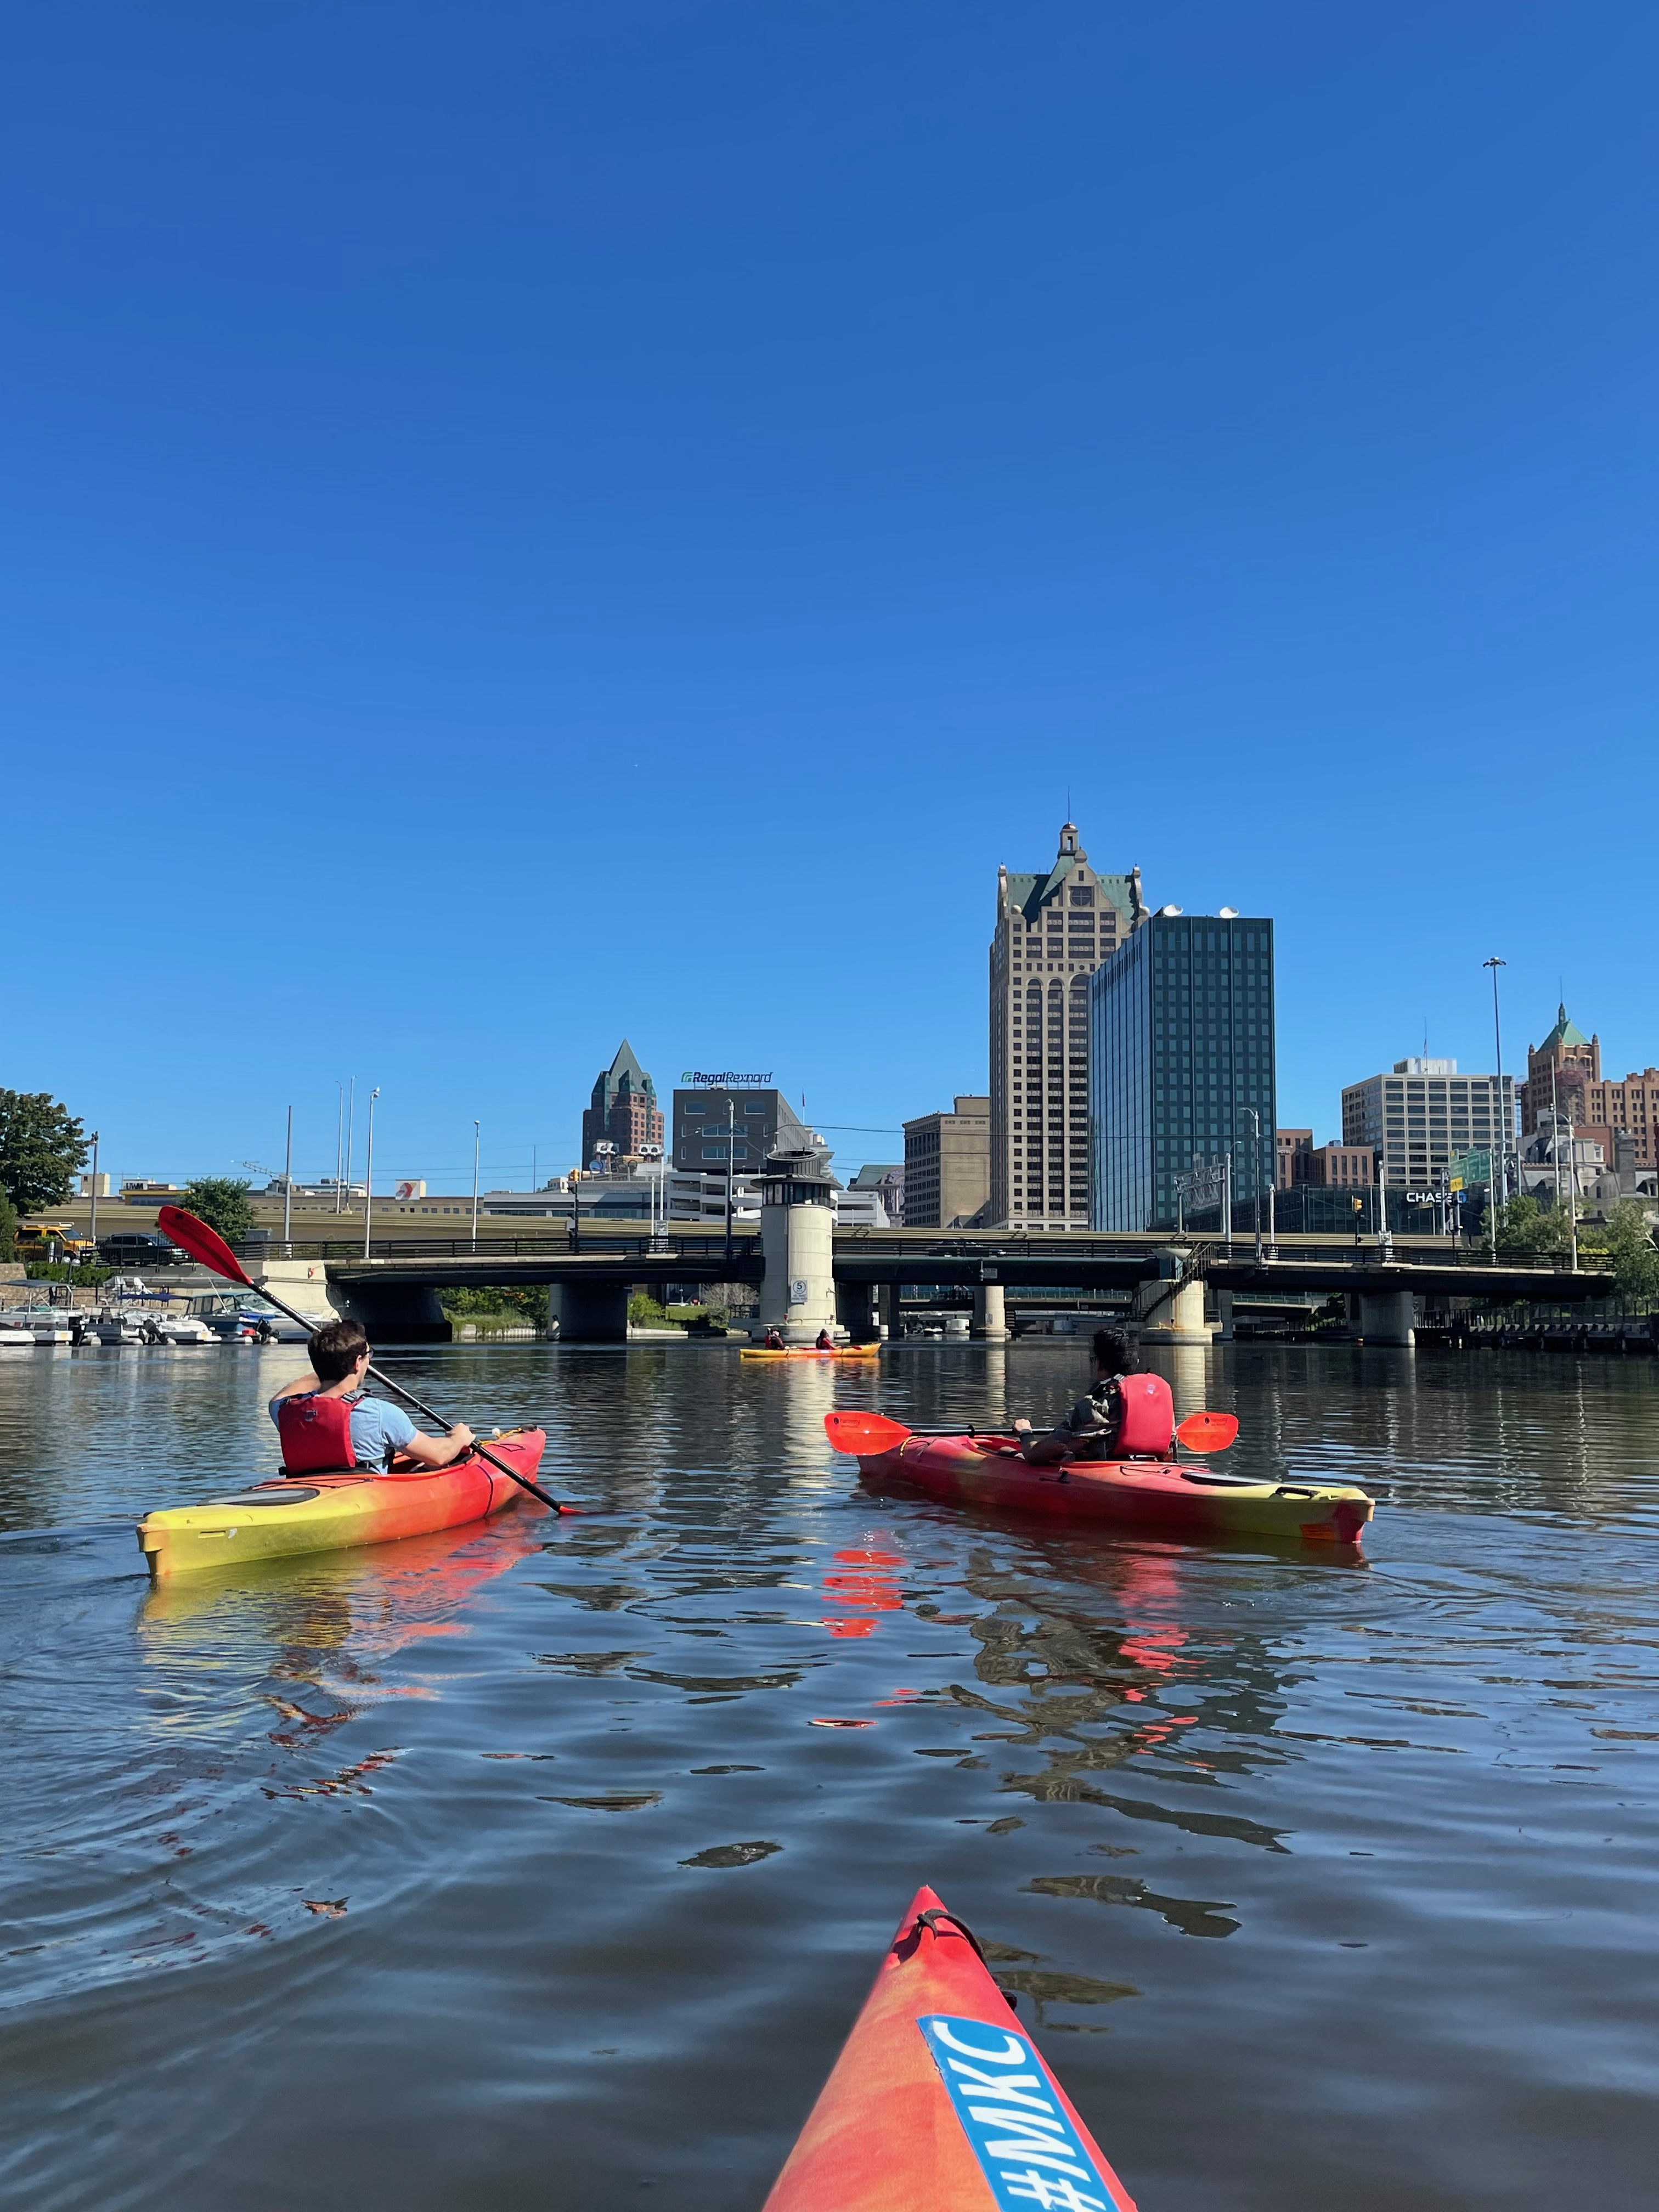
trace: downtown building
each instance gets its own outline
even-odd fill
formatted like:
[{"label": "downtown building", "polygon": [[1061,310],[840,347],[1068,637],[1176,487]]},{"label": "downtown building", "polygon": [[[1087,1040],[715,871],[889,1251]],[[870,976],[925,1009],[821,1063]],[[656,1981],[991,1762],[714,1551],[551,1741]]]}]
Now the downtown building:
[{"label": "downtown building", "polygon": [[[1391,1071],[1344,1087],[1341,1095],[1342,1145],[1366,1148],[1375,1158],[1377,1179],[1390,1193],[1444,1191],[1452,1181],[1454,1162],[1474,1152],[1486,1158],[1497,1145],[1505,1175],[1515,1152],[1516,1086],[1512,1077],[1492,1074],[1459,1074],[1455,1059],[1409,1057],[1394,1064]],[[1484,1180],[1490,1169],[1476,1162],[1475,1179]]]},{"label": "downtown building", "polygon": [[1559,1006],[1557,1024],[1538,1047],[1528,1046],[1527,1076],[1521,1099],[1521,1127],[1523,1139],[1555,1127],[1553,1116],[1573,1126],[1576,1135],[1601,1144],[1606,1164],[1615,1166],[1622,1151],[1628,1151],[1632,1169],[1650,1171],[1659,1166],[1659,1067],[1629,1072],[1621,1082],[1603,1079],[1599,1034],[1586,1039],[1570,1019],[1564,1004]]},{"label": "downtown building", "polygon": [[904,1225],[914,1227],[956,1228],[984,1226],[989,1179],[990,1098],[980,1095],[957,1095],[953,1112],[939,1112],[905,1121],[902,1209]]},{"label": "downtown building", "polygon": [[[1235,1220],[1258,1203],[1264,1211],[1276,1176],[1273,922],[1224,912],[1217,917],[1184,915],[1173,907],[1146,917],[1115,956],[1093,975],[1089,989],[1093,1227],[1123,1231],[1174,1229],[1182,1215],[1219,1207],[1218,1187],[1214,1176],[1230,1158]],[[1198,1172],[1218,1194],[1183,1201],[1176,1178]]]},{"label": "downtown building", "polygon": [[[603,1158],[638,1159],[647,1146],[661,1146],[665,1138],[665,1122],[651,1077],[642,1069],[625,1038],[609,1067],[599,1073],[582,1117],[581,1164],[592,1170]],[[613,1154],[602,1156],[598,1150],[603,1143],[613,1146]]]},{"label": "downtown building", "polygon": [[1139,871],[1103,877],[1090,868],[1075,823],[1066,823],[1054,865],[1043,873],[999,872],[995,933],[989,951],[989,1189],[986,1216],[991,1226],[1084,1230],[1090,1223],[1091,1191],[1089,996],[1091,977],[1115,958],[1145,916]]}]

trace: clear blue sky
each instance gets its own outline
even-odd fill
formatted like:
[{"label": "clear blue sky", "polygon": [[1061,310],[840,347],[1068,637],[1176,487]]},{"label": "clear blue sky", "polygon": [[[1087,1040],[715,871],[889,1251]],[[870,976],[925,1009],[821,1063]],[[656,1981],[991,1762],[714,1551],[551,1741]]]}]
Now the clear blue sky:
[{"label": "clear blue sky", "polygon": [[[847,0],[248,8],[92,4],[12,14],[4,91],[6,992],[0,1083],[54,1091],[104,1131],[106,1165],[161,1175],[280,1164],[283,1108],[296,1106],[301,1172],[332,1171],[337,1078],[382,1085],[378,1162],[457,1186],[481,1116],[489,1182],[568,1164],[592,1078],[625,1032],[665,1091],[685,1064],[770,1066],[820,1125],[893,1125],[986,1079],[985,964],[997,865],[1046,866],[1068,797],[1097,866],[1139,865],[1154,900],[1272,913],[1279,925],[1280,1119],[1336,1134],[1340,1085],[1421,1047],[1491,1065],[1487,953],[1504,955],[1506,1058],[1550,1025],[1560,986],[1618,1072],[1659,1059],[1655,911],[1659,15],[1648,5],[1008,4]],[[896,1138],[847,1133],[838,1160],[892,1157]]]}]

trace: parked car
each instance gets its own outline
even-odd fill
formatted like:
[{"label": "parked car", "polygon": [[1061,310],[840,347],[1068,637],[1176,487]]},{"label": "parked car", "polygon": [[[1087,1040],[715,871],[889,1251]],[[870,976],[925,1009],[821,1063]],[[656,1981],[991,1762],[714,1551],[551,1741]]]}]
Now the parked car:
[{"label": "parked car", "polygon": [[104,1264],[118,1268],[157,1267],[188,1264],[188,1255],[158,1231],[126,1231],[99,1238],[98,1252]]}]

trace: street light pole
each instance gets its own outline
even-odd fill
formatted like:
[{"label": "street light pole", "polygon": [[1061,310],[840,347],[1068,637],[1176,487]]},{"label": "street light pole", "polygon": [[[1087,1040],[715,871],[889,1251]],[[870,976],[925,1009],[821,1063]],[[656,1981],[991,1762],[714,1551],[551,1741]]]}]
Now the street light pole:
[{"label": "street light pole", "polygon": [[348,1188],[351,1184],[354,1145],[355,1102],[355,1074],[349,1080],[348,1100],[346,1133],[345,1177]]},{"label": "street light pole", "polygon": [[344,1103],[345,1087],[343,1083],[337,1079],[337,1158],[335,1183],[337,1215],[342,1211],[342,1186],[341,1180],[343,1164]]},{"label": "street light pole", "polygon": [[726,1219],[726,1260],[729,1267],[732,1258],[733,1222],[733,1159],[735,1142],[735,1099],[728,1091],[728,1136]]},{"label": "street light pole", "polygon": [[1251,1119],[1253,1127],[1253,1160],[1252,1188],[1255,1259],[1259,1265],[1263,1261],[1260,1199],[1260,1119],[1258,1109],[1248,1107],[1241,1110]]},{"label": "street light pole", "polygon": [[284,1206],[283,1244],[285,1258],[292,1258],[290,1241],[291,1231],[292,1139],[293,1109],[290,1104],[287,1110],[287,1131],[284,1176]]},{"label": "street light pole", "polygon": [[366,1168],[364,1259],[369,1258],[372,1220],[372,1189],[374,1103],[380,1094],[377,1085],[371,1092],[368,1112]]},{"label": "street light pole", "polygon": [[1494,1113],[1494,1157],[1492,1162],[1489,1195],[1491,1212],[1491,1249],[1495,1261],[1498,1249],[1498,1218],[1500,1194],[1506,1183],[1507,1130],[1503,1127],[1504,1089],[1499,1011],[1498,972],[1506,962],[1494,955],[1481,964],[1492,972],[1496,1073],[1495,1076],[1496,1093]]},{"label": "street light pole", "polygon": [[475,1140],[471,1222],[471,1249],[476,1253],[477,1243],[478,1223],[480,1121],[474,1118]]},{"label": "street light pole", "polygon": [[1576,1146],[1574,1111],[1573,1102],[1570,1099],[1568,1109],[1569,1133],[1569,1160],[1571,1176],[1569,1204],[1570,1245],[1570,1268],[1575,1274],[1578,1270],[1577,1230],[1577,1190],[1578,1176]]}]

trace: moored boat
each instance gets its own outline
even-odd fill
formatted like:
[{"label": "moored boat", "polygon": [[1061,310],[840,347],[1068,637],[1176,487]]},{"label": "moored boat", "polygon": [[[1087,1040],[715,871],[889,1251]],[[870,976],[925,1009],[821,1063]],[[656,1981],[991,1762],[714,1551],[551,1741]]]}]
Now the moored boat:
[{"label": "moored boat", "polygon": [[1133,2201],[984,1964],[977,1941],[925,1886],[915,1897],[837,2061],[768,2199],[763,2212],[1019,2212],[1032,2203],[1086,2212],[1136,2212]]},{"label": "moored boat", "polygon": [[998,1433],[945,1437],[913,1436],[880,1453],[856,1455],[861,1475],[871,1481],[908,1483],[954,1502],[1096,1521],[1204,1540],[1243,1534],[1358,1546],[1374,1509],[1370,1496],[1353,1486],[1302,1478],[1255,1483],[1167,1459],[1035,1464],[1024,1459],[1016,1438]]},{"label": "moored boat", "polygon": [[[149,1514],[137,1526],[137,1536],[154,1578],[222,1567],[248,1558],[268,1558],[376,1544],[480,1520],[499,1511],[520,1495],[519,1485],[471,1453],[443,1468],[397,1463],[387,1474],[356,1471],[278,1478],[199,1505],[163,1509]],[[545,1443],[544,1431],[529,1428],[488,1440],[489,1449],[525,1477],[535,1477]]]}]

